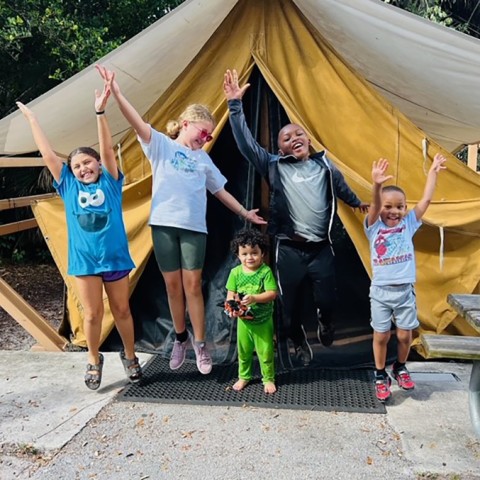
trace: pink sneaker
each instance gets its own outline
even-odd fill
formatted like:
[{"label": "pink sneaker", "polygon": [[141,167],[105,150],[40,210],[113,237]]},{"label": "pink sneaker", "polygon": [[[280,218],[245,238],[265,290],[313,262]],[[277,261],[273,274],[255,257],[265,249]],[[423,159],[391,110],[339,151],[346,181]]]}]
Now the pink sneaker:
[{"label": "pink sneaker", "polygon": [[415,388],[415,384],[410,375],[408,370],[405,366],[397,370],[392,370],[392,374],[394,378],[397,382],[399,387],[405,390],[411,390]]},{"label": "pink sneaker", "polygon": [[191,338],[189,333],[188,339],[183,342],[176,340],[174,342],[169,364],[171,370],[175,370],[181,367],[185,361],[187,348],[192,344]]},{"label": "pink sneaker", "polygon": [[198,342],[192,341],[193,348],[195,352],[196,356],[196,361],[197,367],[200,372],[205,375],[210,373],[212,369],[212,360],[207,348],[205,342]]},{"label": "pink sneaker", "polygon": [[377,399],[381,402],[387,401],[390,397],[392,393],[391,390],[391,380],[389,376],[385,377],[375,377],[375,391]]}]

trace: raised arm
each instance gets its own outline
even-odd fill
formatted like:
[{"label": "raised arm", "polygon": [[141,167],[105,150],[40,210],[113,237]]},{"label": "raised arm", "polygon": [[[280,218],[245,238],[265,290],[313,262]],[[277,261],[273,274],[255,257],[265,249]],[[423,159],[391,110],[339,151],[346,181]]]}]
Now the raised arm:
[{"label": "raised arm", "polygon": [[385,173],[388,168],[388,160],[381,158],[377,162],[373,162],[372,171],[373,188],[372,193],[372,200],[369,207],[367,221],[368,226],[373,225],[377,220],[380,214],[382,207],[381,190],[384,182],[392,178],[392,175],[386,175]]},{"label": "raised arm", "polygon": [[417,220],[419,220],[422,218],[431,202],[435,190],[438,173],[442,170],[446,169],[445,163],[447,159],[442,155],[437,153],[434,157],[433,162],[428,173],[423,195],[421,200],[417,204],[414,208]]},{"label": "raised arm", "polygon": [[107,69],[101,65],[96,65],[97,70],[104,81],[104,83],[111,91],[122,113],[140,138],[145,143],[149,143],[151,138],[151,128],[149,124],[144,121],[140,115],[122,94],[119,86],[115,79],[115,73]]},{"label": "raised arm", "polygon": [[269,152],[259,145],[252,135],[245,119],[241,100],[245,92],[249,86],[249,83],[240,88],[238,81],[238,76],[236,70],[227,70],[224,76],[224,81],[223,86],[225,97],[228,103],[230,124],[238,148],[242,154],[257,170],[262,176],[268,179],[268,168],[269,162],[272,156]]},{"label": "raised arm", "polygon": [[256,224],[267,224],[267,222],[261,217],[257,215],[258,209],[248,210],[240,204],[237,199],[223,188],[213,195],[224,204],[228,208],[233,212],[238,215],[244,218],[250,222]]},{"label": "raised arm", "polygon": [[97,120],[97,124],[99,144],[100,156],[103,168],[107,170],[113,178],[118,179],[118,169],[115,157],[111,135],[111,133],[105,112],[106,106],[111,92],[105,83],[102,92],[95,90],[95,109]]},{"label": "raised arm", "polygon": [[63,161],[53,150],[45,134],[40,126],[36,117],[32,110],[22,103],[20,102],[15,102],[29,123],[35,143],[47,167],[56,181],[59,182],[63,165]]}]

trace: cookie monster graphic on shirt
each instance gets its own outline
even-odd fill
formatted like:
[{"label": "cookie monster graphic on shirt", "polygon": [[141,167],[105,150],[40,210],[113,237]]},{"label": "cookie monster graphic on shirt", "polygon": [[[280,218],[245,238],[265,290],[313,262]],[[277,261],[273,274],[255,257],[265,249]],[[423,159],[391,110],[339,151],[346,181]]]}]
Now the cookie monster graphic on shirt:
[{"label": "cookie monster graphic on shirt", "polygon": [[[96,212],[80,214],[76,217],[81,228],[88,232],[94,232],[102,230],[107,225],[108,217],[110,211],[103,213]],[[87,209],[89,207],[101,207],[105,201],[105,195],[103,190],[97,188],[95,192],[91,193],[87,191],[79,191],[78,198],[78,203],[83,209]]]}]

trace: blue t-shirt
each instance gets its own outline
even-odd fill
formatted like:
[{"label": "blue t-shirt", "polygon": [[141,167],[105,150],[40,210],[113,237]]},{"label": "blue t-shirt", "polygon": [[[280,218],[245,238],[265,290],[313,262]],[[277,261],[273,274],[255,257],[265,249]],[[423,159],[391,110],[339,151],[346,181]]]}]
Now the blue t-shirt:
[{"label": "blue t-shirt", "polygon": [[365,220],[364,227],[370,246],[370,251],[372,271],[372,285],[382,286],[383,285],[398,285],[408,283],[414,283],[416,280],[416,271],[414,247],[412,239],[417,230],[421,225],[421,221],[417,220],[414,210],[410,210],[397,226],[391,227],[386,226],[379,217],[375,223],[369,227],[367,226],[368,216]]},{"label": "blue t-shirt", "polygon": [[53,181],[54,186],[63,200],[65,206],[68,235],[68,274],[76,276],[81,275],[90,275],[131,269],[135,267],[128,250],[128,243],[122,215],[122,193],[123,175],[120,171],[117,181],[104,169],[95,184],[84,184],[77,179],[66,164],[64,164],[59,182]]}]

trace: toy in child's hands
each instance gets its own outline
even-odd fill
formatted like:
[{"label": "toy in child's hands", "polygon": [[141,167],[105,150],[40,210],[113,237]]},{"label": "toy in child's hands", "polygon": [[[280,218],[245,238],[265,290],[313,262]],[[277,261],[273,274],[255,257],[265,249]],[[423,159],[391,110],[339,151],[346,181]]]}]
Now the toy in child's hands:
[{"label": "toy in child's hands", "polygon": [[236,294],[234,299],[225,301],[224,307],[224,311],[230,318],[237,316],[245,320],[253,320],[254,316],[249,306],[241,304],[241,301],[245,295],[241,293]]}]

